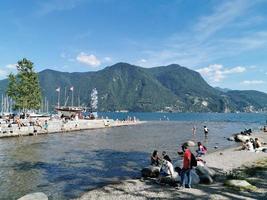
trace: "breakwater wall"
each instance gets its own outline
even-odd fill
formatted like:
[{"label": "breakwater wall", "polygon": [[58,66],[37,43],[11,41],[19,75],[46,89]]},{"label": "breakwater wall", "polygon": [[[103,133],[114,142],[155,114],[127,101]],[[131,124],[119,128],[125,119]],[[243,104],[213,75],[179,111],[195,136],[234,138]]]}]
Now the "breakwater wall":
[{"label": "breakwater wall", "polygon": [[[85,120],[87,119],[71,120],[65,121],[57,119],[47,120],[49,119],[43,119],[40,124],[42,125],[30,125],[28,124],[20,127],[16,124],[11,124],[11,127],[10,125],[1,123],[0,136],[0,138],[14,137],[23,136],[29,136],[42,134],[61,133],[78,131],[85,130],[105,128],[119,127],[121,126],[136,125],[144,122],[139,121],[122,121],[110,119],[103,119]],[[47,121],[46,126],[44,121]]]}]

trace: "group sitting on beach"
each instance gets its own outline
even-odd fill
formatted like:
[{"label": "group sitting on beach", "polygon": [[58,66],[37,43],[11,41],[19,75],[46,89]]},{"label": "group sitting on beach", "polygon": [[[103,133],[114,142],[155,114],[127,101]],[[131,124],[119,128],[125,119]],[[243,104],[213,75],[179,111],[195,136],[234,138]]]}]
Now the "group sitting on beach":
[{"label": "group sitting on beach", "polygon": [[252,152],[254,152],[260,149],[261,146],[262,148],[262,145],[258,138],[254,138],[256,139],[254,141],[253,138],[249,138],[251,139],[248,139],[244,142],[242,146],[242,150],[246,150]]},{"label": "group sitting on beach", "polygon": [[198,148],[196,156],[192,153],[187,144],[183,144],[180,150],[177,152],[183,159],[182,165],[174,168],[172,161],[165,151],[162,152],[162,156],[159,155],[157,150],[154,150],[151,156],[151,165],[153,166],[160,167],[160,176],[158,180],[159,183],[163,177],[170,177],[174,179],[176,179],[179,175],[181,179],[181,183],[180,187],[184,187],[191,188],[192,176],[191,172],[192,168],[196,166],[197,165],[197,161],[203,161],[200,157],[205,154],[206,154],[207,150],[207,148],[202,145],[201,142],[198,142]]}]

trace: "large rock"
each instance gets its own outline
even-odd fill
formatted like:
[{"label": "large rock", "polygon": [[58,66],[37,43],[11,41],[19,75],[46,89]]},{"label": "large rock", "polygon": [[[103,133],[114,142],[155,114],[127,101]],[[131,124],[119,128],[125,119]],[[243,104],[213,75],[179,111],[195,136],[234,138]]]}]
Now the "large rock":
[{"label": "large rock", "polygon": [[195,142],[194,142],[190,140],[185,143],[185,144],[190,147],[192,147],[196,145]]},{"label": "large rock", "polygon": [[200,180],[200,183],[205,184],[212,184],[213,182],[213,181],[212,177],[206,174],[207,175],[201,175],[199,176]]},{"label": "large rock", "polygon": [[257,188],[246,181],[244,180],[227,180],[225,183],[226,186],[234,188],[234,189],[243,190],[255,191]]},{"label": "large rock", "polygon": [[231,137],[227,138],[228,141],[235,141],[235,139],[232,135]]},{"label": "large rock", "polygon": [[177,186],[177,183],[180,182],[180,176],[177,174],[179,173],[175,173],[174,177],[169,176],[161,177],[160,179],[160,183],[168,184],[169,185],[173,186]]},{"label": "large rock", "polygon": [[235,141],[240,142],[246,142],[247,139],[248,141],[251,137],[250,136],[238,134],[238,135],[235,136]]},{"label": "large rock", "polygon": [[191,170],[192,180],[192,184],[197,184],[201,181],[200,180],[199,176],[194,169]]},{"label": "large rock", "polygon": [[198,166],[196,167],[196,171],[199,176],[207,176],[214,177],[216,173],[213,169],[211,169],[205,165],[203,166]]},{"label": "large rock", "polygon": [[146,177],[155,178],[159,176],[160,172],[160,167],[152,166],[148,166],[150,167],[143,168],[141,171],[142,177]]},{"label": "large rock", "polygon": [[19,200],[48,200],[48,198],[45,194],[41,192],[36,192],[38,193],[34,193],[28,194],[18,199]]}]

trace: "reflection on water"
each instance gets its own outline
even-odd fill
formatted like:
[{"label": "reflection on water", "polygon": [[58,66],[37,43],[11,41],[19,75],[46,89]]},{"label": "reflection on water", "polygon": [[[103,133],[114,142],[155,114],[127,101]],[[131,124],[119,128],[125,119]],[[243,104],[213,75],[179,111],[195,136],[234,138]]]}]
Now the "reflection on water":
[{"label": "reflection on water", "polygon": [[[176,154],[180,144],[188,140],[201,141],[211,150],[216,146],[223,148],[235,144],[224,139],[233,133],[241,131],[246,127],[256,128],[257,124],[230,123],[224,122],[219,123],[215,122],[206,123],[210,131],[208,138],[205,138],[203,132],[203,123],[199,122],[151,122],[142,125],[116,128],[94,130],[71,133],[2,139],[0,141],[0,195],[1,199],[16,199],[30,192],[43,192],[48,195],[50,199],[69,199],[79,196],[88,189],[97,187],[112,181],[136,177],[140,177],[140,169],[149,164],[149,157],[151,152],[155,149],[161,151],[165,150],[174,160],[178,158]],[[196,126],[196,135],[192,134],[192,126]]]}]

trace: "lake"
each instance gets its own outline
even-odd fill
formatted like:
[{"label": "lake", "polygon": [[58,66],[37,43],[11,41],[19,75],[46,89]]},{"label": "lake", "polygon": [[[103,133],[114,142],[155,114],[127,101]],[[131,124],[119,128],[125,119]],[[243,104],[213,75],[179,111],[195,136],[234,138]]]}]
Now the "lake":
[{"label": "lake", "polygon": [[[0,139],[0,199],[16,199],[28,193],[35,192],[43,192],[49,196],[49,199],[69,199],[77,197],[89,189],[101,186],[114,181],[138,177],[142,168],[148,165],[151,152],[156,149],[161,152],[165,149],[172,159],[178,159],[176,152],[182,143],[188,140],[201,141],[207,146],[209,151],[214,151],[214,146],[218,146],[220,150],[237,144],[233,143],[225,139],[234,133],[239,132],[247,128],[251,128],[256,131],[266,120],[266,114],[212,114],[188,113],[184,114],[164,113],[99,113],[100,116],[107,116],[117,119],[124,119],[128,116],[135,116],[142,120],[147,120],[147,123],[135,126],[122,127],[83,131],[71,133],[43,135],[39,136],[12,138]],[[208,138],[205,138],[203,132],[203,125],[207,125],[210,131]],[[193,125],[197,127],[196,135],[192,136],[192,129]]]}]

